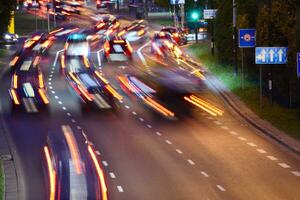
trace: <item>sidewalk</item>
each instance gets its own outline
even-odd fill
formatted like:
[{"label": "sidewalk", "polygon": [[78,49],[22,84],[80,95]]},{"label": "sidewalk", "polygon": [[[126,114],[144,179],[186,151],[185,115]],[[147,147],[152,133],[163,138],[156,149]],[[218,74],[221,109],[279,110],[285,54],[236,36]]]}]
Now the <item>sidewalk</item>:
[{"label": "sidewalk", "polygon": [[[300,156],[300,141],[297,140],[291,137],[282,131],[273,126],[272,124],[267,121],[262,119],[258,116],[251,110],[235,95],[225,87],[223,83],[216,77],[208,71],[206,71],[206,76],[209,83],[215,90],[229,107],[232,111],[235,114],[244,121],[248,123],[260,133],[278,144],[288,150],[294,153],[298,156]],[[191,58],[190,62],[196,65],[200,68],[204,68],[200,60],[193,55],[193,52],[189,51],[186,47],[184,47],[185,51],[189,54]]]}]

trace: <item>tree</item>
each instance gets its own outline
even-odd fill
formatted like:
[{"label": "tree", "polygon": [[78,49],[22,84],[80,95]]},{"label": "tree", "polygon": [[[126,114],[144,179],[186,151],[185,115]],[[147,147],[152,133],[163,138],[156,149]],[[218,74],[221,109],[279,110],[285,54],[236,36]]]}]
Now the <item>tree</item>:
[{"label": "tree", "polygon": [[14,0],[1,0],[0,3],[0,33],[2,33],[6,31],[10,21],[12,13],[13,10],[14,12],[16,5],[16,1]]}]

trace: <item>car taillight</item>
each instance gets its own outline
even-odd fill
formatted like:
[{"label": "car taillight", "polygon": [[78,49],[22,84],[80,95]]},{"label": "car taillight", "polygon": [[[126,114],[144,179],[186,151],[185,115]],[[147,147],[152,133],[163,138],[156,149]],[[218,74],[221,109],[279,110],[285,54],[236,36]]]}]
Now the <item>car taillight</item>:
[{"label": "car taillight", "polygon": [[110,50],[109,43],[107,40],[104,44],[104,49],[106,54],[108,54]]},{"label": "car taillight", "polygon": [[175,37],[179,37],[179,35],[180,34],[176,33],[171,34]]},{"label": "car taillight", "polygon": [[18,77],[15,73],[13,76],[13,88],[16,89],[17,89],[18,85],[17,86],[18,82]]},{"label": "car taillight", "polygon": [[11,61],[9,65],[12,66],[14,66],[17,62],[19,60],[19,56],[15,56],[13,60]]},{"label": "car taillight", "polygon": [[44,88],[44,83],[43,76],[44,75],[40,74],[38,75],[39,85],[40,88]]},{"label": "car taillight", "polygon": [[11,89],[10,92],[12,98],[14,103],[17,105],[21,104],[20,103],[15,90],[13,89]]}]

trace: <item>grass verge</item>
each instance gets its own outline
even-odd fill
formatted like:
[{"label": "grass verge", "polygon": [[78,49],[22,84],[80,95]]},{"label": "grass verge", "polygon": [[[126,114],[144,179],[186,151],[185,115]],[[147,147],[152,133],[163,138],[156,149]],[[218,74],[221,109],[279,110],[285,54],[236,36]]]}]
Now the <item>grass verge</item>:
[{"label": "grass verge", "polygon": [[37,31],[47,31],[47,19],[42,18],[38,16],[35,19],[35,15],[24,12],[17,12],[15,15],[15,32],[20,35],[26,35],[28,34],[36,31],[36,27],[37,27]]},{"label": "grass verge", "polygon": [[189,46],[189,51],[199,58],[205,67],[222,81],[228,89],[238,96],[247,106],[259,116],[263,119],[267,120],[276,127],[296,139],[300,140],[300,123],[299,110],[295,109],[289,109],[273,102],[273,106],[269,102],[267,97],[263,97],[263,110],[260,109],[259,98],[259,85],[250,81],[246,79],[244,82],[244,89],[242,89],[241,84],[241,76],[235,77],[233,75],[233,66],[221,64],[218,62],[216,58],[211,56],[210,48],[208,43],[201,43]]},{"label": "grass verge", "polygon": [[3,173],[2,162],[0,162],[0,200],[2,200],[4,189],[4,178]]}]

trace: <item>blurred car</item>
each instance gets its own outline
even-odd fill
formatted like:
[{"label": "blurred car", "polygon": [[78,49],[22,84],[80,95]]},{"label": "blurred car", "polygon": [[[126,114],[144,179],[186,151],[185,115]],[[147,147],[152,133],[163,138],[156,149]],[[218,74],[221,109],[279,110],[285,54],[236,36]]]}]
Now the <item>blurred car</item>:
[{"label": "blurred car", "polygon": [[118,29],[120,25],[120,24],[115,16],[108,14],[101,14],[98,18],[98,22],[96,23],[95,28],[96,30],[109,29],[107,28],[111,27],[115,29]]},{"label": "blurred car", "polygon": [[12,76],[11,87],[9,90],[9,92],[14,109],[19,108],[23,108],[29,113],[34,113],[39,111],[39,109],[44,109],[49,103],[49,99],[46,92],[46,89],[44,80],[43,75],[39,67],[40,57],[36,56],[31,60],[27,60],[23,62],[19,69],[16,69]]},{"label": "blurred car", "polygon": [[151,53],[152,53],[156,55],[162,56],[169,52],[174,50],[174,49],[177,44],[173,39],[170,33],[166,32],[156,32],[151,42]]},{"label": "blurred car", "polygon": [[124,38],[118,37],[114,37],[107,40],[106,41],[103,46],[104,46],[105,57],[112,61],[125,61],[129,59],[132,59],[132,53],[133,51],[131,46],[128,41],[127,42]]},{"label": "blurred car", "polygon": [[0,42],[4,44],[13,44],[18,42],[19,40],[19,36],[16,34],[14,34],[6,32],[7,33],[3,33],[1,38]]},{"label": "blurred car", "polygon": [[142,24],[143,20],[140,20],[140,21],[132,23],[132,24],[123,28],[118,34],[118,36],[120,36],[126,39],[127,41],[132,42],[138,41],[142,42],[146,40],[144,39],[147,39],[147,29],[146,25]]},{"label": "blurred car", "polygon": [[76,33],[74,34],[70,34],[65,44],[64,49],[64,53],[61,57],[61,69],[63,73],[70,71],[72,72],[76,72],[91,68],[91,66],[88,60],[88,58],[90,54],[90,46],[88,41],[86,35],[82,34],[78,34]]},{"label": "blurred car", "polygon": [[101,109],[99,110],[106,109],[110,109],[117,110],[118,105],[116,100],[120,100],[121,96],[117,93],[115,89],[111,87],[107,81],[101,76],[99,72],[94,73],[90,71],[82,71],[78,72],[69,72],[66,74],[66,78],[70,85],[74,90],[80,96],[84,106],[90,108]]},{"label": "blurred car", "polygon": [[23,1],[23,6],[28,9],[35,9],[33,8],[37,9],[40,8],[40,2],[37,0],[27,0]]},{"label": "blurred car", "polygon": [[187,40],[186,36],[182,30],[175,27],[165,27],[161,29],[161,32],[166,32],[170,33],[172,37],[177,43],[178,44],[180,45],[187,44]]},{"label": "blurred car", "polygon": [[97,10],[98,9],[103,8],[107,8],[107,7],[110,2],[111,1],[107,1],[97,0],[96,3]]},{"label": "blurred car", "polygon": [[63,3],[62,1],[61,8],[62,10],[68,13],[79,14],[80,14],[80,8],[83,6],[77,1],[64,1]]},{"label": "blurred car", "polygon": [[68,199],[77,199],[84,200],[95,199],[108,200],[108,189],[107,189],[105,176],[101,165],[100,159],[95,152],[94,148],[81,134],[77,134],[67,125],[63,125],[59,131],[53,131],[48,134],[45,146],[43,148],[43,167],[45,176],[46,194],[47,199],[55,200]]}]

